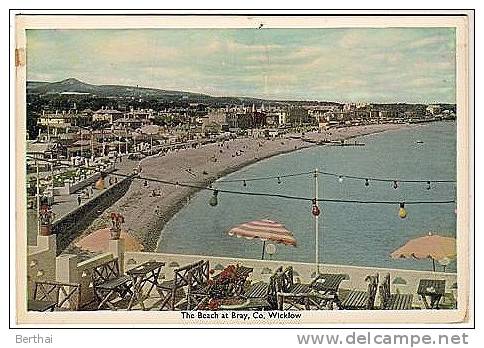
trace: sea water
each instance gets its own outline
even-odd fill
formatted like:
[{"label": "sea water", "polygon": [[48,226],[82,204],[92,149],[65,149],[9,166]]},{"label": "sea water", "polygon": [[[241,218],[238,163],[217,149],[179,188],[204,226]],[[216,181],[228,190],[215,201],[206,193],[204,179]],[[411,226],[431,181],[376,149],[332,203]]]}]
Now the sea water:
[{"label": "sea water", "polygon": [[[428,201],[453,200],[456,196],[456,183],[433,183],[432,180],[456,180],[456,122],[439,122],[365,136],[354,139],[366,146],[317,146],[270,158],[244,168],[219,180],[247,179],[312,171],[316,168],[323,172],[332,172],[342,176],[342,183],[338,177],[319,175],[319,197],[326,199],[376,201]],[[311,212],[311,202],[278,198],[218,193],[218,206],[213,207],[207,204],[213,192],[201,191],[164,226],[158,245],[159,252],[261,259],[262,241],[230,237],[226,232],[235,225],[256,219],[270,219],[282,223],[297,238],[297,247],[277,244],[275,253],[269,257],[276,260],[315,262],[315,237],[314,218]],[[426,270],[431,269],[431,260],[391,259],[389,254],[409,240],[431,233],[456,237],[456,204],[405,205],[408,216],[402,220],[398,215],[399,205],[322,202],[319,220],[319,255],[321,263]],[[314,197],[314,177],[309,174],[289,178],[255,181],[248,181],[245,187],[241,182],[233,183],[214,182],[214,188],[250,192],[258,192],[307,197]],[[344,176],[379,177],[392,179],[431,180],[431,188],[427,189],[427,183],[398,183],[398,189],[393,188],[393,182],[369,181],[369,185],[365,187],[365,180],[350,179]],[[455,261],[447,265],[447,271],[456,271]],[[437,263],[437,268],[442,271],[442,266]]]}]

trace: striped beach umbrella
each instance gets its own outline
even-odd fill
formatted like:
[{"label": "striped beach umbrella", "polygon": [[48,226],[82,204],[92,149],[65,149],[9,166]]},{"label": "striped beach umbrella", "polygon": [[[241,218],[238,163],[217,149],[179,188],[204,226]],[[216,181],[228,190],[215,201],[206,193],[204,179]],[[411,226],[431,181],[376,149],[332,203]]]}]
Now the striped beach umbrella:
[{"label": "striped beach umbrella", "polygon": [[296,247],[297,242],[292,233],[281,224],[272,220],[264,219],[262,220],[257,220],[244,223],[231,228],[227,233],[231,236],[235,236],[239,238],[245,238],[250,240],[256,238],[257,238],[263,241],[262,252],[262,259],[264,259],[265,249],[265,243],[268,241]]}]

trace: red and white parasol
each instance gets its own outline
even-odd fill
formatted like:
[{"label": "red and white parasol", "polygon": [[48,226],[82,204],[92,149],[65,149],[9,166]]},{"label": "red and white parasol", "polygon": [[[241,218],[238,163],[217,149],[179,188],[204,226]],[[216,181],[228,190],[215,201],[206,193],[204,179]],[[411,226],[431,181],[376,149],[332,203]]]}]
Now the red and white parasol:
[{"label": "red and white parasol", "polygon": [[263,241],[262,259],[264,258],[265,246],[265,241],[270,241],[287,245],[296,246],[297,242],[292,233],[281,224],[272,220],[264,219],[262,220],[257,220],[244,223],[236,226],[229,230],[228,233],[231,236],[235,236],[239,238],[253,239],[258,238]]}]

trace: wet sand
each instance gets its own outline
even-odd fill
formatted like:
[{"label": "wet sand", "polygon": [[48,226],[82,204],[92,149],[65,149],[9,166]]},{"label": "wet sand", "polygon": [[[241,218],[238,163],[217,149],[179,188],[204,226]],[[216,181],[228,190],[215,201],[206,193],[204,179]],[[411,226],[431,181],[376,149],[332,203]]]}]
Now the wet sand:
[{"label": "wet sand", "polygon": [[[173,182],[197,182],[196,186],[207,186],[217,179],[248,165],[269,157],[317,145],[298,139],[287,138],[291,136],[300,136],[300,134],[293,134],[272,140],[267,140],[259,138],[240,138],[220,143],[210,144],[194,149],[183,149],[169,152],[164,155],[157,155],[143,159],[140,164],[142,169],[141,176]],[[142,180],[133,180],[128,192],[112,206],[108,211],[117,211],[125,217],[123,228],[140,240],[144,246],[144,251],[154,251],[164,226],[169,219],[188,202],[191,196],[196,193],[198,189],[151,182],[146,183]],[[304,137],[314,141],[327,140],[339,140],[391,130],[395,130],[411,126],[403,124],[382,124],[380,125],[356,126],[330,130],[322,132],[306,133]],[[83,234],[84,235],[106,224],[101,219],[96,219]],[[160,194],[153,197],[153,190]]]}]

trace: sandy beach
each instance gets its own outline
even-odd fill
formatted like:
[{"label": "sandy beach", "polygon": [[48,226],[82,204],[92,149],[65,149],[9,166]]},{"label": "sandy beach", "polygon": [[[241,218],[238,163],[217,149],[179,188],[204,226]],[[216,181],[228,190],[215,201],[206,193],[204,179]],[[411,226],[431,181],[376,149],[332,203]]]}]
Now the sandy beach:
[{"label": "sandy beach", "polygon": [[[245,166],[269,157],[317,145],[298,139],[292,139],[287,136],[271,140],[256,138],[240,138],[220,143],[209,144],[195,149],[183,149],[169,152],[165,155],[156,155],[143,159],[140,164],[142,168],[141,176],[175,182],[200,182],[202,186],[207,186],[218,178],[237,170]],[[150,182],[146,183],[142,180],[134,180],[126,194],[107,210],[121,213],[125,218],[124,229],[137,238],[143,244],[145,252],[155,250],[163,227],[175,213],[187,203],[192,195],[196,193],[196,189]],[[322,140],[339,140],[386,131],[416,126],[401,124],[382,124],[378,125],[356,126],[330,130],[322,132],[306,133],[305,138],[317,141]],[[98,218],[84,231],[83,236],[101,227],[107,226],[105,220]],[[153,190],[161,194],[153,196]],[[290,134],[296,136],[301,134]]]}]

